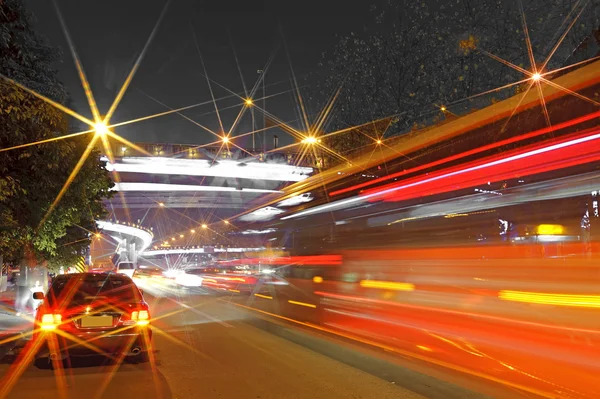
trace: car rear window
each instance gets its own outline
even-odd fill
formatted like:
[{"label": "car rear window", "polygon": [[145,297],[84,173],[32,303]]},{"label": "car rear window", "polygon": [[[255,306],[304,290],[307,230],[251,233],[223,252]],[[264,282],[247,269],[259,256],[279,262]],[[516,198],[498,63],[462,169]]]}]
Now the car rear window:
[{"label": "car rear window", "polygon": [[130,270],[135,268],[133,263],[122,263],[118,265],[118,269],[121,270]]},{"label": "car rear window", "polygon": [[87,275],[58,276],[53,282],[48,294],[48,299],[51,304],[69,299],[70,304],[81,304],[99,299],[105,299],[109,301],[130,302],[137,302],[141,301],[141,297],[138,288],[130,279],[123,276],[108,274],[103,275],[99,274],[91,274]]}]

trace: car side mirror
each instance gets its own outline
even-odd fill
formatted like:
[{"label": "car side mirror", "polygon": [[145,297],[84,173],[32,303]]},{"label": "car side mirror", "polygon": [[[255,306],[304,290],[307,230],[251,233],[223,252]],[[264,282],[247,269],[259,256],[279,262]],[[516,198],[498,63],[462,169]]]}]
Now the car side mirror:
[{"label": "car side mirror", "polygon": [[43,300],[44,298],[44,293],[42,292],[34,292],[33,295],[33,299],[36,300]]}]

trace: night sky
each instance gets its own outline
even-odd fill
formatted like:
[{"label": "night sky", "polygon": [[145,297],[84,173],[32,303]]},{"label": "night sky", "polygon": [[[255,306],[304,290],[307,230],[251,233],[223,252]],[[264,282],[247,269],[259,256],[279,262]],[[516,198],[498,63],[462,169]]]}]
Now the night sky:
[{"label": "night sky", "polygon": [[[307,84],[305,76],[319,73],[317,66],[323,52],[328,50],[337,43],[336,34],[344,35],[352,31],[360,31],[369,18],[369,3],[339,0],[271,1],[244,1],[232,0],[218,1],[172,0],[156,35],[126,95],[113,118],[112,123],[140,117],[168,110],[149,96],[173,108],[209,101],[211,98],[192,31],[194,28],[209,77],[236,93],[244,92],[231,44],[232,40],[248,90],[256,83],[258,69],[263,69],[271,53],[278,50],[266,78],[266,96],[276,95],[267,100],[266,109],[284,121],[291,121],[298,117],[290,83],[291,73],[284,46],[276,44],[282,43],[279,26],[281,26],[296,75],[301,84]],[[166,0],[105,0],[99,1],[59,0],[58,4],[88,77],[101,113],[106,112],[158,19]],[[51,0],[25,0],[36,17],[36,29],[64,51],[63,64],[56,66],[71,95],[77,112],[92,118],[56,13]],[[117,128],[118,133],[135,142],[157,142],[201,144],[214,141],[214,136],[176,114]],[[185,112],[187,116],[214,130],[220,130],[212,102]],[[241,102],[231,98],[218,101],[225,130],[229,129],[240,107],[225,109]],[[233,135],[247,132],[252,128],[249,112]],[[273,134],[280,135],[280,145],[292,142],[287,135],[274,131],[267,134],[267,144],[271,143]],[[215,97],[221,98],[231,94],[225,90],[213,84]],[[251,146],[250,137],[237,142],[243,146]]]}]

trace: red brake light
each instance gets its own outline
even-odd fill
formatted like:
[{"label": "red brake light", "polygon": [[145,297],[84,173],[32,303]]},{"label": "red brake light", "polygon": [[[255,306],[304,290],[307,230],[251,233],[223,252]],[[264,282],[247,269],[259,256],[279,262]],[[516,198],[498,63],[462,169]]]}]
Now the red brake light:
[{"label": "red brake light", "polygon": [[61,324],[62,320],[62,315],[58,314],[43,314],[41,318],[40,327],[43,330],[55,330],[57,325]]},{"label": "red brake light", "polygon": [[137,325],[148,325],[149,323],[149,312],[146,310],[139,310],[141,311],[136,311],[132,312],[131,316],[131,320],[135,321]]}]

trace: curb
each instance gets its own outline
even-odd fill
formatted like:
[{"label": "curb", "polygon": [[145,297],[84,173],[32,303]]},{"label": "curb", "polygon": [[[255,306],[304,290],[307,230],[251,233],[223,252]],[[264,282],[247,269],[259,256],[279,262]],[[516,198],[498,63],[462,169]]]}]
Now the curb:
[{"label": "curb", "polygon": [[380,358],[368,354],[344,345],[338,345],[327,339],[316,334],[311,334],[300,329],[287,327],[284,325],[259,317],[243,321],[248,324],[340,362],[413,392],[432,399],[488,399],[489,397],[448,382],[414,371]]}]

